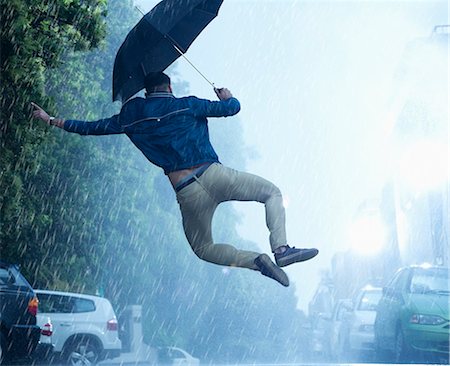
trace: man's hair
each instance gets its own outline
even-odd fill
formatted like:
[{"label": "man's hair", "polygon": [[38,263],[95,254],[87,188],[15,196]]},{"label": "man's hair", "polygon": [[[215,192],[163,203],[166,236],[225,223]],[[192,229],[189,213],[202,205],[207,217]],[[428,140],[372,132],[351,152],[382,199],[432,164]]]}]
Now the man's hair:
[{"label": "man's hair", "polygon": [[144,84],[147,92],[149,93],[153,92],[159,88],[159,87],[166,86],[170,85],[170,78],[169,76],[162,72],[156,72],[158,73],[153,73],[147,74],[144,80]]}]

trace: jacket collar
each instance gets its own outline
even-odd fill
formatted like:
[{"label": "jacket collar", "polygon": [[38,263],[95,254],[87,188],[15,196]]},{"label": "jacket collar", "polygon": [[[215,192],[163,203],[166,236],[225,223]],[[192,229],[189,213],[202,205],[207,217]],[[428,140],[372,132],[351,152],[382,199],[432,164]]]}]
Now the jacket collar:
[{"label": "jacket collar", "polygon": [[147,94],[146,98],[174,98],[174,95],[172,93],[168,92],[153,92],[148,94]]}]

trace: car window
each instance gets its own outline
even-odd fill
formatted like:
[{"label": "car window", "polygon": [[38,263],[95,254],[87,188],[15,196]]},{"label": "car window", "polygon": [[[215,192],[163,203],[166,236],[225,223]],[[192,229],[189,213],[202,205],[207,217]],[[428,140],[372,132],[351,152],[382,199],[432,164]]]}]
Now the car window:
[{"label": "car window", "polygon": [[15,271],[15,273],[9,268],[4,267],[0,267],[0,286],[3,287],[29,287],[29,285],[27,281],[22,277],[18,271]]},{"label": "car window", "polygon": [[391,289],[391,288],[393,289],[396,285],[398,281],[398,277],[399,278],[401,273],[403,272],[399,271],[398,271],[389,282],[387,286],[387,287]]},{"label": "car window", "polygon": [[85,299],[69,296],[53,294],[43,294],[38,294],[40,312],[45,313],[77,313],[90,312],[95,311],[95,305],[93,301]]},{"label": "car window", "polygon": [[448,270],[444,269],[426,268],[416,268],[411,279],[409,288],[410,292],[415,293],[425,293],[436,292],[449,293],[449,274]]},{"label": "car window", "polygon": [[171,358],[185,358],[185,356],[182,352],[178,351],[180,350],[172,349],[170,354]]},{"label": "car window", "polygon": [[95,305],[93,301],[86,299],[78,298],[74,298],[75,300],[74,312],[78,313],[85,312],[91,312],[95,311]]},{"label": "car window", "polygon": [[8,269],[4,268],[0,268],[0,285],[7,285],[15,283],[15,279]]},{"label": "car window", "polygon": [[339,320],[343,320],[344,316],[348,311],[343,304],[340,304],[337,311],[336,320],[341,321]]},{"label": "car window", "polygon": [[382,294],[381,291],[365,291],[359,302],[357,309],[359,310],[368,311],[375,311],[377,308],[377,306]]},{"label": "car window", "polygon": [[402,291],[406,287],[409,277],[409,271],[404,269],[396,273],[396,274],[388,286],[388,287],[397,291]]}]

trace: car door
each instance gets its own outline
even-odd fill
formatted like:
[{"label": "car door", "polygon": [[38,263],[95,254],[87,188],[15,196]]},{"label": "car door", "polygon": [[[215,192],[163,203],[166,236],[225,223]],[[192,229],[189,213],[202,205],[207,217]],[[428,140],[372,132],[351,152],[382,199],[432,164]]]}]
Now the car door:
[{"label": "car door", "polygon": [[409,276],[409,272],[408,269],[401,269],[394,277],[387,287],[383,288],[383,295],[378,305],[376,321],[376,329],[378,340],[383,348],[388,349],[393,349],[394,347],[398,322],[400,316],[401,310],[405,304],[405,300],[403,296],[403,291]]},{"label": "car door", "polygon": [[335,308],[332,319],[331,340],[330,344],[331,352],[334,357],[339,359],[344,353],[345,343],[348,336],[348,327],[345,322],[349,315],[348,315],[352,310],[352,301],[349,299],[342,299],[344,300],[339,300]]},{"label": "car door", "polygon": [[383,349],[390,348],[389,343],[389,334],[392,334],[392,325],[390,322],[393,318],[391,313],[394,302],[394,297],[395,285],[401,273],[399,270],[394,276],[388,284],[382,290],[382,297],[378,304],[376,317],[375,324],[375,334],[377,345]]},{"label": "car door", "polygon": [[72,297],[57,294],[45,293],[38,293],[39,302],[40,302],[41,315],[50,317],[53,325],[53,339],[55,352],[60,352],[69,336],[74,333],[74,318],[73,309],[75,305]]},{"label": "car door", "polygon": [[65,343],[69,337],[78,334],[87,334],[91,333],[96,334],[101,333],[101,325],[105,326],[107,321],[101,322],[95,315],[96,306],[93,300],[79,297],[70,294],[52,293],[49,292],[38,295],[43,305],[43,311],[47,311],[47,315],[52,319],[53,325],[54,340],[56,352],[60,352],[63,348]]}]

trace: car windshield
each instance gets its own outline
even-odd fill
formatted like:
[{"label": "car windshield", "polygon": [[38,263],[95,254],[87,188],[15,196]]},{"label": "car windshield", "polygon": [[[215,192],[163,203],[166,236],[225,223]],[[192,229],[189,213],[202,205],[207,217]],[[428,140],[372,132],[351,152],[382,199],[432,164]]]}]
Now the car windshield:
[{"label": "car windshield", "polygon": [[415,293],[443,293],[448,294],[450,290],[449,285],[449,270],[444,268],[440,269],[436,268],[416,268],[411,279],[410,288],[410,292]]},{"label": "car windshield", "polygon": [[29,286],[25,279],[17,272],[13,270],[13,267],[0,267],[0,287],[3,288],[7,288],[26,287],[28,288]]},{"label": "car windshield", "polygon": [[358,305],[358,310],[367,311],[375,311],[382,294],[381,290],[379,291],[365,291]]}]

